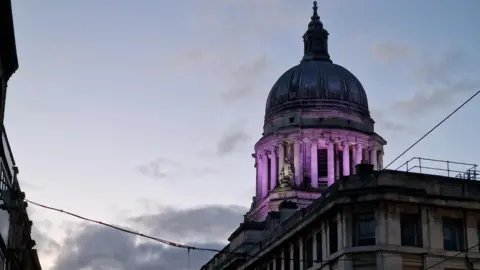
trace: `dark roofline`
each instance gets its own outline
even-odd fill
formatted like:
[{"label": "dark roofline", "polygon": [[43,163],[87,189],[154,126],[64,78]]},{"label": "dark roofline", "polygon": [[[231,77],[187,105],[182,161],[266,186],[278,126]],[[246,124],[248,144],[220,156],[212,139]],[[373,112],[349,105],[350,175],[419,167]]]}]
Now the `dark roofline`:
[{"label": "dark roofline", "polygon": [[0,40],[3,42],[0,42],[0,57],[2,67],[4,74],[4,79],[7,83],[13,73],[18,69],[18,60],[15,37],[11,0],[2,0],[0,3]]},{"label": "dark roofline", "polygon": [[249,222],[241,223],[237,229],[229,236],[228,241],[230,241],[239,234],[240,234],[240,232],[247,229],[258,230],[263,230],[265,227],[265,222],[257,222],[251,221]]}]

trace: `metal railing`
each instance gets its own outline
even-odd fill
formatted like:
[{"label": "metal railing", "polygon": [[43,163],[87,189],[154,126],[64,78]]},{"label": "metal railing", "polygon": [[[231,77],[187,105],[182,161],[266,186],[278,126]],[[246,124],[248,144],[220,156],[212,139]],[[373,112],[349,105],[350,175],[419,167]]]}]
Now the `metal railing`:
[{"label": "metal railing", "polygon": [[470,180],[480,180],[480,172],[477,164],[473,164],[442,160],[426,158],[417,157],[413,157],[398,167],[396,170],[426,174],[438,175],[458,178]]}]

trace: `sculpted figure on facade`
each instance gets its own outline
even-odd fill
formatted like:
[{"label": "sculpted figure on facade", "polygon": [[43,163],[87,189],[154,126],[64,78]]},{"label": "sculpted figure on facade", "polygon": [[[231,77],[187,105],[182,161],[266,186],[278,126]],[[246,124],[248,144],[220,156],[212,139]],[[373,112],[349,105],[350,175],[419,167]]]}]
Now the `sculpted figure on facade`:
[{"label": "sculpted figure on facade", "polygon": [[291,166],[290,161],[288,157],[285,157],[285,158],[282,170],[281,169],[279,180],[280,187],[284,188],[289,187],[290,187],[293,179],[293,172]]}]

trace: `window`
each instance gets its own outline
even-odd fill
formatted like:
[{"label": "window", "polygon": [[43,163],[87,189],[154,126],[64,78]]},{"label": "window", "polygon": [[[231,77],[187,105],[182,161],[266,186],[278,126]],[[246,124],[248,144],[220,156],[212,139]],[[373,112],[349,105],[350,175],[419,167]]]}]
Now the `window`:
[{"label": "window", "polygon": [[337,144],[335,147],[336,150],[335,151],[335,172],[336,172],[335,179],[339,179],[342,175],[343,177],[343,150],[341,150],[337,147],[339,146]]},{"label": "window", "polygon": [[358,215],[354,218],[354,222],[353,235],[354,233],[353,242],[353,246],[362,246],[375,245],[375,232],[376,226],[375,221],[375,217],[374,213],[367,213]]},{"label": "window", "polygon": [[322,261],[323,258],[322,255],[323,246],[322,241],[322,232],[320,231],[316,233],[316,261]]},{"label": "window", "polygon": [[453,218],[443,217],[443,233],[444,249],[451,251],[465,251],[464,242],[464,230],[463,223],[462,219],[457,218]]},{"label": "window", "polygon": [[313,251],[313,236],[309,236],[305,239],[304,244],[304,255],[305,267],[308,268],[312,267],[314,262]]},{"label": "window", "polygon": [[421,218],[419,214],[401,214],[401,242],[402,246],[406,246],[421,247],[423,246],[422,241]]},{"label": "window", "polygon": [[291,265],[290,246],[284,250],[284,270],[289,270],[291,269],[290,266]]},{"label": "window", "polygon": [[299,241],[295,241],[293,245],[293,269],[298,270],[296,269],[300,269],[300,248],[298,242]]},{"label": "window", "polygon": [[328,175],[328,150],[326,149],[318,149],[317,152],[317,160],[318,176],[321,177],[327,177]]},{"label": "window", "polygon": [[282,270],[282,263],[283,259],[281,255],[279,257],[278,255],[275,259],[275,270]]},{"label": "window", "polygon": [[335,221],[330,221],[329,228],[329,240],[330,254],[331,254],[335,253],[338,249],[338,229],[337,222]]}]

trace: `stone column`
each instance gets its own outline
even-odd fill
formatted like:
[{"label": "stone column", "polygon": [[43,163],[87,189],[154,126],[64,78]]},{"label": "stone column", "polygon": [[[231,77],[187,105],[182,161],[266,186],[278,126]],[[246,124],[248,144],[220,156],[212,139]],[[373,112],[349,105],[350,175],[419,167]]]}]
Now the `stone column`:
[{"label": "stone column", "polygon": [[318,188],[318,155],[317,157],[318,146],[316,142],[312,142],[311,149],[311,187],[314,188]]},{"label": "stone column", "polygon": [[301,182],[301,178],[300,157],[300,149],[301,145],[300,141],[296,141],[294,145],[294,170],[295,186],[299,186]]},{"label": "stone column", "polygon": [[278,174],[276,175],[280,175],[280,174],[283,169],[285,157],[285,146],[284,142],[281,142],[278,146]]},{"label": "stone column", "polygon": [[[384,149],[380,150],[380,155],[379,153],[377,163],[378,167],[377,165],[378,170],[382,170],[384,165],[383,164],[383,150]],[[377,153],[375,154],[376,156],[377,158]]]},{"label": "stone column", "polygon": [[277,185],[277,177],[278,173],[277,164],[277,148],[275,147],[273,147],[270,153],[271,167],[271,169],[269,173],[271,174],[271,183],[270,181],[271,190],[275,189],[275,188]]},{"label": "stone column", "polygon": [[373,166],[374,164],[374,170],[378,170],[377,157],[377,153],[376,148],[373,147],[373,148],[369,150],[370,158],[370,162]]},{"label": "stone column", "polygon": [[346,176],[350,175],[350,151],[348,142],[344,142],[343,147],[343,175]]},{"label": "stone column", "polygon": [[267,158],[268,158],[265,153],[259,153],[259,159],[258,157],[259,167],[259,174],[260,196],[259,200],[263,199],[267,194],[268,192],[268,174],[267,176],[268,171],[268,167]]},{"label": "stone column", "polygon": [[329,186],[334,183],[335,170],[334,163],[334,146],[333,142],[328,142],[327,148],[328,152],[328,184]]},{"label": "stone column", "polygon": [[355,159],[355,166],[361,163],[363,156],[362,150],[362,145],[359,143],[356,144]]},{"label": "stone column", "polygon": [[260,189],[260,172],[259,168],[260,168],[259,164],[259,160],[257,156],[255,156],[255,162],[254,166],[256,171],[256,201],[259,201],[261,196]]}]

